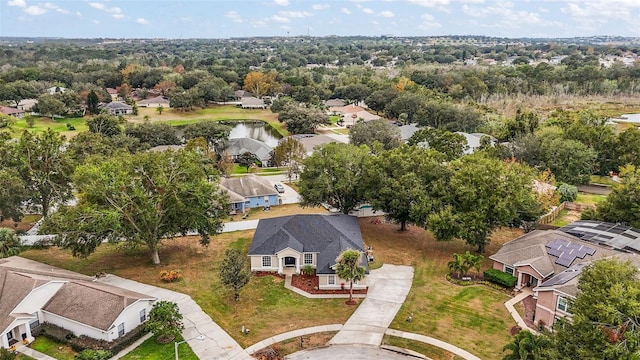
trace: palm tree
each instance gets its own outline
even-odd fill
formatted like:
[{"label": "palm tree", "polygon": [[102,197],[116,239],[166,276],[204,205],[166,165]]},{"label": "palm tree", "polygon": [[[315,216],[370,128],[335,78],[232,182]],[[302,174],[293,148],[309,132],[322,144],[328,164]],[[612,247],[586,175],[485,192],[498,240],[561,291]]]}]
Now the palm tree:
[{"label": "palm tree", "polygon": [[452,273],[457,273],[459,277],[460,277],[464,276],[469,269],[465,260],[464,256],[459,254],[454,253],[453,256],[454,260],[451,261],[447,264],[449,269]]},{"label": "palm tree", "polygon": [[474,268],[478,273],[480,268],[481,263],[484,258],[482,255],[477,255],[471,254],[468,250],[464,255],[464,260],[467,267],[467,271],[472,268]]},{"label": "palm tree", "polygon": [[503,347],[503,351],[511,351],[511,353],[504,356],[502,360],[540,360],[545,358],[544,349],[550,345],[549,339],[544,335],[535,335],[527,330],[522,330],[515,336],[514,340]]},{"label": "palm tree", "polygon": [[335,269],[336,275],[340,278],[350,282],[350,292],[349,303],[353,303],[353,282],[363,279],[365,275],[365,268],[360,265],[362,262],[362,253],[356,250],[351,249],[347,249],[340,254],[336,259],[336,265]]}]

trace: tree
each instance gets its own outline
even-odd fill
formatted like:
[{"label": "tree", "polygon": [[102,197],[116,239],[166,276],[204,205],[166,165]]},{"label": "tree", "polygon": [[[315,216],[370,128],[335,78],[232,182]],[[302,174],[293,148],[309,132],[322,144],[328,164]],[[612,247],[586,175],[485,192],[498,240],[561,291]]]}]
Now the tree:
[{"label": "tree", "polygon": [[504,356],[502,360],[542,360],[549,359],[549,355],[545,350],[551,345],[550,341],[546,335],[536,335],[527,330],[521,330],[514,338],[514,339],[503,347],[503,351],[510,351],[511,353]]},{"label": "tree", "polygon": [[272,161],[277,166],[287,166],[287,176],[290,183],[295,173],[297,176],[302,161],[306,155],[306,150],[303,144],[293,137],[287,137],[279,142],[278,146],[275,147],[273,151]]},{"label": "tree", "polygon": [[414,133],[408,141],[408,145],[418,145],[433,149],[446,155],[447,160],[452,160],[462,156],[468,148],[468,144],[464,135],[447,131],[448,130],[429,128],[423,128]]},{"label": "tree", "polygon": [[569,309],[573,315],[570,321],[561,321],[554,326],[554,331],[551,335],[557,359],[575,358],[591,360],[602,359],[608,360],[619,359],[630,359],[633,354],[639,352],[638,339],[640,335],[640,325],[637,319],[637,315],[640,311],[640,282],[638,278],[638,267],[628,261],[624,261],[614,258],[607,258],[595,262],[583,269],[578,282],[578,292],[574,301],[570,302]]},{"label": "tree", "polygon": [[16,359],[17,355],[17,354],[3,347],[1,348],[0,349],[0,360],[12,360]]},{"label": "tree", "polygon": [[365,189],[365,197],[375,210],[382,210],[387,216],[400,224],[400,230],[406,230],[408,222],[424,223],[424,218],[436,208],[439,201],[435,190],[439,188],[439,184],[445,177],[446,168],[442,165],[445,157],[435,151],[404,145],[395,149],[378,153],[367,161],[362,179]]},{"label": "tree", "polygon": [[225,150],[221,154],[217,164],[217,167],[221,174],[225,176],[229,176],[233,171],[235,165],[233,159],[229,153]]},{"label": "tree", "polygon": [[108,360],[112,357],[112,353],[107,350],[101,350],[85,349],[78,354],[74,356],[74,360]]},{"label": "tree", "polygon": [[118,118],[104,114],[101,114],[85,121],[88,127],[90,132],[104,136],[111,137],[122,133],[122,129],[120,127]]},{"label": "tree", "polygon": [[472,254],[468,251],[466,251],[465,254],[458,254],[454,253],[453,256],[454,260],[450,261],[447,265],[450,271],[457,273],[460,278],[465,277],[471,268],[475,268],[478,273],[481,262],[484,257],[481,255],[476,255]]},{"label": "tree", "polygon": [[276,88],[277,83],[276,80],[277,73],[274,71],[267,73],[253,71],[248,73],[245,78],[243,89],[252,93],[254,97],[260,98],[265,95],[271,94]]},{"label": "tree", "polygon": [[566,183],[562,183],[557,189],[557,191],[560,195],[560,202],[564,202],[568,201],[571,202],[576,200],[578,193],[578,189],[576,186],[567,184]]},{"label": "tree", "polygon": [[187,140],[201,137],[205,139],[208,147],[212,150],[223,145],[228,138],[231,131],[231,127],[220,123],[216,121],[202,121],[192,124],[186,125],[184,128],[184,136]]},{"label": "tree", "polygon": [[391,88],[387,88],[387,89],[375,91],[368,96],[365,100],[365,102],[370,109],[376,111],[376,114],[379,114],[379,112],[384,110],[387,105],[397,97],[399,92]]},{"label": "tree", "polygon": [[620,183],[613,186],[611,193],[607,196],[606,200],[599,204],[597,211],[599,217],[606,221],[614,223],[622,223],[633,227],[640,228],[640,168],[631,165],[622,168],[620,175]]},{"label": "tree", "polygon": [[163,111],[164,111],[164,107],[162,105],[158,105],[156,108],[156,113],[157,111],[158,115],[162,115]]},{"label": "tree", "polygon": [[369,149],[365,146],[358,147],[347,144],[330,143],[320,147],[309,157],[303,161],[303,171],[300,175],[300,179],[298,183],[303,206],[318,206],[324,203],[328,203],[339,209],[343,214],[347,214],[354,209],[364,198],[363,175],[365,160],[369,153]]},{"label": "tree", "polygon": [[183,316],[180,312],[178,306],[175,302],[163,301],[156,301],[149,313],[149,317],[145,325],[145,328],[156,336],[159,343],[167,343],[171,341],[176,337],[179,336],[184,327],[182,320]]},{"label": "tree", "polygon": [[398,147],[402,141],[400,136],[400,132],[397,126],[390,125],[387,120],[383,119],[373,120],[374,121],[356,123],[349,131],[350,143],[356,146],[366,145],[373,149],[375,141],[382,144],[385,150],[389,150]]},{"label": "tree", "polygon": [[437,240],[464,239],[470,246],[477,246],[478,252],[482,253],[489,241],[490,234],[500,226],[519,225],[524,221],[533,221],[542,213],[533,190],[534,172],[527,166],[515,162],[508,163],[495,159],[486,158],[483,154],[473,154],[449,163],[451,175],[447,182],[447,187],[442,195],[443,205],[427,216],[426,224],[433,233]]},{"label": "tree", "polygon": [[94,90],[91,90],[87,96],[87,107],[88,111],[92,114],[98,114],[99,110],[98,106],[100,101],[98,96]]},{"label": "tree", "polygon": [[178,135],[175,127],[165,123],[142,123],[138,124],[125,126],[125,135],[139,139],[140,143],[146,143],[149,147],[153,147],[163,145],[180,145],[182,142]]},{"label": "tree", "polygon": [[249,168],[253,165],[259,160],[255,154],[248,151],[243,153],[238,157],[237,162],[242,166],[246,167],[246,172],[248,173],[249,172]]},{"label": "tree", "polygon": [[16,234],[12,229],[6,228],[0,228],[0,258],[10,257],[11,256],[18,255],[20,251],[20,240]]},{"label": "tree", "polygon": [[239,300],[239,292],[249,281],[251,276],[247,266],[246,258],[238,249],[227,249],[221,266],[220,277],[221,282],[226,286],[230,288],[234,291],[235,302]]},{"label": "tree", "polygon": [[65,138],[49,128],[46,132],[35,134],[28,131],[24,131],[16,147],[18,161],[17,168],[23,179],[29,200],[34,204],[41,206],[43,217],[47,217],[52,204],[69,199],[71,195],[71,176],[74,170],[73,162],[69,156],[63,149]]},{"label": "tree", "polygon": [[109,137],[87,131],[79,133],[70,140],[66,147],[66,152],[76,165],[83,164],[87,161],[87,159],[93,156],[109,157],[120,152],[127,153],[134,153],[138,151],[149,149],[148,145],[144,145],[136,138],[121,134]]},{"label": "tree", "polygon": [[74,175],[74,183],[79,199],[77,206],[63,206],[42,227],[59,234],[57,240],[60,246],[72,250],[74,256],[87,256],[104,241],[127,241],[134,244],[143,244],[148,247],[154,266],[160,263],[158,250],[163,240],[192,231],[198,231],[201,245],[208,245],[210,236],[220,233],[228,205],[226,196],[218,190],[216,177],[194,152],[182,151],[167,151],[158,153],[147,152],[121,156],[79,166]]},{"label": "tree", "polygon": [[5,218],[9,218],[16,222],[23,218],[22,208],[22,204],[28,197],[24,182],[17,170],[12,168],[2,168],[0,165],[0,221]]},{"label": "tree", "polygon": [[351,249],[347,249],[340,254],[336,259],[336,263],[335,272],[338,277],[349,282],[350,286],[349,285],[350,296],[348,302],[353,304],[353,282],[364,279],[366,269],[362,265],[362,253],[359,251]]},{"label": "tree", "polygon": [[541,152],[544,165],[553,172],[557,180],[563,182],[574,185],[587,184],[590,179],[590,175],[594,172],[597,153],[593,150],[577,140],[569,140],[558,137],[543,137],[541,144]]},{"label": "tree", "polygon": [[329,123],[329,116],[317,108],[312,108],[297,106],[291,104],[286,106],[278,115],[278,120],[283,123],[285,123],[290,134],[305,134],[314,133],[315,128],[319,125]]},{"label": "tree", "polygon": [[54,95],[44,94],[39,97],[37,107],[40,114],[48,116],[53,120],[56,115],[63,115],[66,111],[66,107],[64,103],[56,98]]}]

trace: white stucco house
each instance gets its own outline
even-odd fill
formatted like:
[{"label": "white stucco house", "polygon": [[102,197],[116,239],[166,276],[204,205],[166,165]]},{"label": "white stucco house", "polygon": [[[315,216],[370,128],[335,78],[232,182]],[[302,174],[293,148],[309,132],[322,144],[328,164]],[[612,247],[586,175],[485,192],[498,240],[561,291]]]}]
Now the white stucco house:
[{"label": "white stucco house", "polygon": [[95,278],[68,271],[16,256],[0,260],[0,347],[6,348],[23,341],[30,342],[34,340],[31,330],[44,321],[68,330],[77,336],[85,335],[98,340],[112,341],[124,335],[146,321],[153,304],[156,298],[95,281]]},{"label": "white stucco house", "polygon": [[[348,282],[338,277],[334,269],[338,255],[349,248],[360,251],[364,254],[364,245],[357,217],[341,214],[324,215],[320,214],[304,214],[265,219],[260,219],[248,253],[252,271],[259,271],[276,272],[280,274],[300,273],[302,267],[309,265],[313,267],[319,280],[319,289],[326,290],[337,290],[348,286]],[[366,289],[367,282],[366,278],[352,285],[354,289]],[[367,257],[363,255],[362,265],[368,272]]]}]

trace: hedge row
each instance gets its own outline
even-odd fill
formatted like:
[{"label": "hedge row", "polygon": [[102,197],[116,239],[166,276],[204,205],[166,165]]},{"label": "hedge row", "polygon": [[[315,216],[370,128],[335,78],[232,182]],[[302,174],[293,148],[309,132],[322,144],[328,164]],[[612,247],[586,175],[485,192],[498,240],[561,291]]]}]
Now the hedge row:
[{"label": "hedge row", "polygon": [[146,332],[144,328],[144,324],[140,325],[120,338],[110,342],[103,340],[94,339],[84,335],[77,337],[70,331],[49,323],[42,323],[33,333],[34,336],[44,335],[57,341],[58,342],[70,345],[73,350],[77,352],[81,352],[86,349],[99,350],[106,350],[115,355],[128,346],[143,336]]},{"label": "hedge row", "polygon": [[509,274],[496,269],[489,269],[484,271],[484,279],[492,282],[506,287],[511,288],[515,286],[517,281],[517,278]]}]

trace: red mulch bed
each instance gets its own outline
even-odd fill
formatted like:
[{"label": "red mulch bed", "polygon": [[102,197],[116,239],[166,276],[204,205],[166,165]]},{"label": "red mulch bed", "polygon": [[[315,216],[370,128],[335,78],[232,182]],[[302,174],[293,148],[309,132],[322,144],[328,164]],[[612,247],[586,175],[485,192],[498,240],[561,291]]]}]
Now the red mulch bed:
[{"label": "red mulch bed", "polygon": [[[296,287],[308,293],[313,294],[349,294],[349,285],[345,284],[345,290],[319,290],[319,278],[315,276],[292,275],[292,286]],[[352,294],[367,294],[367,289],[359,290],[354,289]]]}]

